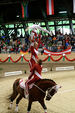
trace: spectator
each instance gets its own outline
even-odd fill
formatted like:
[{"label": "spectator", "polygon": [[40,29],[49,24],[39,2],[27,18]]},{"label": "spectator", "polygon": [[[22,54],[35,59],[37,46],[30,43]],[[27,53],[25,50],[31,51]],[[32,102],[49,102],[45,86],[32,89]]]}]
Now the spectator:
[{"label": "spectator", "polygon": [[1,52],[1,44],[0,46],[0,54]]}]

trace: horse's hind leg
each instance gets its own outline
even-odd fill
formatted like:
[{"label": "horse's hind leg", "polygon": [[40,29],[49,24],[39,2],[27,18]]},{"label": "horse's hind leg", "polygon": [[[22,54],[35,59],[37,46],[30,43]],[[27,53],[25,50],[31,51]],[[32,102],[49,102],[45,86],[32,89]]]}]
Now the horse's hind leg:
[{"label": "horse's hind leg", "polygon": [[17,92],[13,92],[11,96],[10,97],[10,107],[9,105],[8,109],[11,109],[13,104],[13,102],[17,96],[19,94]]},{"label": "horse's hind leg", "polygon": [[20,95],[19,96],[16,101],[16,107],[15,111],[18,112],[18,105],[20,101],[23,97],[24,96]]},{"label": "horse's hind leg", "polygon": [[13,104],[13,102],[17,96],[18,94],[16,84],[14,82],[13,87],[13,92],[9,98],[10,102],[11,102],[9,107],[7,108],[10,109],[11,109]]},{"label": "horse's hind leg", "polygon": [[12,102],[10,104],[9,109],[11,109],[13,104],[14,99],[16,98],[18,94],[18,90],[19,82],[20,79],[19,79],[15,80],[15,81],[13,85],[13,92],[9,98],[9,100]]},{"label": "horse's hind leg", "polygon": [[13,102],[17,96],[19,94],[17,92],[13,92],[13,93],[10,98],[11,102]]}]

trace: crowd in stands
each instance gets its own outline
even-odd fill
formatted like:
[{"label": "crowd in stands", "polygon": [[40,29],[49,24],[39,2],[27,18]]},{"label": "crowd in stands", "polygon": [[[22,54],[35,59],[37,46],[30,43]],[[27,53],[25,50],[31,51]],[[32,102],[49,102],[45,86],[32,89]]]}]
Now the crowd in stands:
[{"label": "crowd in stands", "polygon": [[70,34],[69,35],[67,34],[64,35],[58,31],[56,35],[50,36],[42,36],[42,41],[44,45],[45,43],[46,48],[51,51],[55,52],[59,52],[64,50],[70,47],[71,47],[71,50],[74,51],[75,51],[75,36],[74,36]]},{"label": "crowd in stands", "polygon": [[19,39],[16,39],[14,42],[14,40],[9,38],[9,39],[4,38],[4,40],[3,38],[0,42],[0,53],[7,53],[16,52],[17,53],[19,49],[21,43]]},{"label": "crowd in stands", "polygon": [[[59,30],[56,34],[57,35],[52,35],[52,36],[44,34],[45,35],[41,35],[41,41],[45,46],[48,50],[55,52],[59,52],[68,48],[69,47],[71,47],[72,51],[75,51],[75,36],[70,34],[69,35],[67,34],[63,35]],[[16,53],[16,54],[20,52],[20,50],[27,51],[30,45],[30,43],[27,36],[25,36],[24,41],[23,43],[22,38],[13,38],[15,39],[9,38],[0,38],[0,53],[12,53],[12,52]],[[42,45],[40,45],[40,48],[42,48]]]}]

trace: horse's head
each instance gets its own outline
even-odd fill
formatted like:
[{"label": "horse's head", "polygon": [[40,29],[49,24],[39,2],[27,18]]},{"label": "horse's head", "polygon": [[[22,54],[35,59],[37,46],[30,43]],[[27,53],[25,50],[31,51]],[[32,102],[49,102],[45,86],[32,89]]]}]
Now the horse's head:
[{"label": "horse's head", "polygon": [[62,87],[58,85],[56,85],[50,88],[48,88],[47,93],[46,100],[48,100],[48,101],[52,98],[55,93],[57,93],[58,89]]}]

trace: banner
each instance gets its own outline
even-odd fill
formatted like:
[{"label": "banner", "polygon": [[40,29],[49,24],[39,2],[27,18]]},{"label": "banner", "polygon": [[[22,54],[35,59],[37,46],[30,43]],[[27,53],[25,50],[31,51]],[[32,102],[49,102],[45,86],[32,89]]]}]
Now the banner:
[{"label": "banner", "polygon": [[47,15],[54,15],[54,0],[46,0],[47,13]]},{"label": "banner", "polygon": [[22,18],[27,18],[28,16],[28,2],[25,3],[24,1],[21,5],[22,9]]},{"label": "banner", "polygon": [[75,0],[73,0],[73,13],[75,13]]},{"label": "banner", "polygon": [[47,50],[49,49],[44,48],[44,54],[47,55],[52,55],[56,56],[66,54],[70,54],[71,52],[71,47],[69,47],[69,48],[60,52],[54,52]]}]

